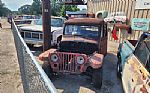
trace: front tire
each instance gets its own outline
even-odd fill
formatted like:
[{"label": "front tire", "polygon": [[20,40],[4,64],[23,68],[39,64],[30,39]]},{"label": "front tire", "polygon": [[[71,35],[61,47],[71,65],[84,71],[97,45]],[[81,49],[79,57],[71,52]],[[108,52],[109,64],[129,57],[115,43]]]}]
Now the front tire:
[{"label": "front tire", "polygon": [[94,87],[99,88],[101,88],[102,84],[102,68],[98,68],[100,69],[93,69],[92,80]]},{"label": "front tire", "polygon": [[28,44],[26,45],[30,48],[34,47],[34,44]]},{"label": "front tire", "polygon": [[122,71],[121,60],[121,58],[119,54],[118,56],[117,69],[117,77],[121,79],[122,73],[121,75]]},{"label": "front tire", "polygon": [[48,62],[44,62],[42,66],[42,67],[44,71],[47,75],[50,79],[51,78],[53,74],[53,73],[52,69],[49,63]]}]

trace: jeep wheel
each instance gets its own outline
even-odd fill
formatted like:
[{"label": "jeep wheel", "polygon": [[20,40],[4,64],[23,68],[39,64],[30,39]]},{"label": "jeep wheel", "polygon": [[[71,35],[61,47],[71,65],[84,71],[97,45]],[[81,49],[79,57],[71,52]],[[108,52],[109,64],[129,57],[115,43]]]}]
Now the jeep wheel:
[{"label": "jeep wheel", "polygon": [[94,87],[99,88],[101,88],[102,84],[102,68],[98,69],[93,69],[92,80]]},{"label": "jeep wheel", "polygon": [[49,63],[48,62],[44,62],[42,66],[42,67],[44,71],[50,79],[51,75],[52,77],[53,72],[51,68]]},{"label": "jeep wheel", "polygon": [[121,58],[122,57],[118,56],[117,69],[117,77],[120,78],[121,78],[122,74],[121,76],[122,70],[121,62]]},{"label": "jeep wheel", "polygon": [[31,48],[35,45],[32,44],[27,44],[28,47]]}]

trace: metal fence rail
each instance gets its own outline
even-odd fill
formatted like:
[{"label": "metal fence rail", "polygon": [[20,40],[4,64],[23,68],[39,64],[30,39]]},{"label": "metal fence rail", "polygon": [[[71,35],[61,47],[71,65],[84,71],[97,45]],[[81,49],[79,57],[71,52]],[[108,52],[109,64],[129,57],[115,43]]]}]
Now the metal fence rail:
[{"label": "metal fence rail", "polygon": [[25,93],[58,93],[56,89],[50,80],[45,73],[41,67],[37,62],[33,56],[33,55],[27,46],[23,39],[18,31],[17,27],[14,22],[14,20],[12,20],[12,27],[15,43],[17,52],[18,60],[20,67],[21,76],[23,84],[24,92]]}]

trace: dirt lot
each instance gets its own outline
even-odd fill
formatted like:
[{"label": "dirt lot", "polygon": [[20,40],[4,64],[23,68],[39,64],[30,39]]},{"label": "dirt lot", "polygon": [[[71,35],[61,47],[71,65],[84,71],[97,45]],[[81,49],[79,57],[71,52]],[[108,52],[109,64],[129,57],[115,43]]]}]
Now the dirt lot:
[{"label": "dirt lot", "polygon": [[[57,76],[51,79],[53,83],[57,89],[60,93],[123,93],[122,84],[121,86],[121,81],[117,78],[116,73],[116,66],[117,58],[116,56],[117,46],[118,48],[117,44],[113,43],[114,42],[109,42],[108,45],[108,53],[106,57],[105,58],[103,69],[103,82],[102,87],[103,88],[99,89],[94,88],[90,80],[90,78],[84,75],[63,75]],[[0,93],[23,93],[22,84],[21,82],[19,68],[17,60],[16,53],[14,45],[13,37],[9,26],[6,21],[3,21],[4,28],[2,29],[0,29]],[[43,48],[37,48],[33,47],[35,48],[30,48],[34,54],[36,58],[38,58],[37,57],[41,51],[38,51],[42,49]]]},{"label": "dirt lot", "polygon": [[14,44],[13,37],[10,27],[10,25],[5,21],[7,20],[1,20],[2,22],[3,28],[1,29],[0,27],[0,93],[23,93],[22,83],[21,83],[19,67],[17,60],[16,52]]}]

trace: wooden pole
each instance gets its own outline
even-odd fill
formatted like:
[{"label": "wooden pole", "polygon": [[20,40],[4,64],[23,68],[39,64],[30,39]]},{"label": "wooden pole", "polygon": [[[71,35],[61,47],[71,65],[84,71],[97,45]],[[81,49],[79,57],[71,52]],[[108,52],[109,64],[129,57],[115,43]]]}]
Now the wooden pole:
[{"label": "wooden pole", "polygon": [[50,0],[42,0],[42,18],[43,22],[42,20],[43,24],[43,36],[44,40],[43,47],[43,51],[45,51],[51,48],[51,20],[50,22],[51,18],[51,11]]}]

